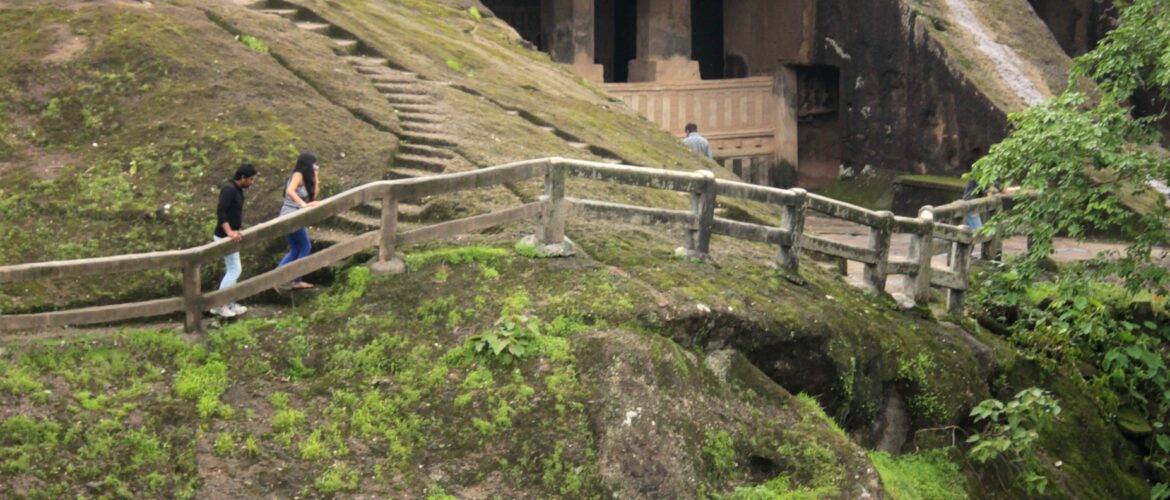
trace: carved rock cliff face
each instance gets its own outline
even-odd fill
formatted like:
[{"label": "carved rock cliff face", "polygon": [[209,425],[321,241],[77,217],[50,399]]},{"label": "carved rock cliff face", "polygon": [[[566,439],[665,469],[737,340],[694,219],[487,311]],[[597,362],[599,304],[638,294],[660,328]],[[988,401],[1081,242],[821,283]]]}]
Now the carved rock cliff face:
[{"label": "carved rock cliff face", "polygon": [[[819,2],[813,63],[840,67],[842,162],[847,167],[871,166],[919,173],[960,174],[1007,133],[1007,114],[1048,95],[1069,64],[1051,35],[1024,0],[1003,0],[978,5],[960,0],[927,3],[912,0],[835,0]],[[1021,17],[996,21],[994,15],[1010,13]]]},{"label": "carved rock cliff face", "polygon": [[872,2],[840,2],[836,7],[820,13],[822,32],[844,49],[839,52],[830,45],[819,56],[842,67],[842,106],[843,164],[864,165],[923,173],[960,173],[987,151],[987,147],[1002,138],[1006,132],[1006,115],[971,84],[948,68],[946,54],[935,41],[926,35],[926,19],[904,12],[896,0],[881,0]]}]

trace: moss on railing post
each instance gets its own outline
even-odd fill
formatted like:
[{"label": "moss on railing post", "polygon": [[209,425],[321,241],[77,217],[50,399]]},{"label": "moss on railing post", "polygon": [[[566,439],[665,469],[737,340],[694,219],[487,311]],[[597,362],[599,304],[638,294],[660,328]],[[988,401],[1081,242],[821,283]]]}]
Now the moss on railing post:
[{"label": "moss on railing post", "polygon": [[200,254],[193,254],[184,266],[184,282],[183,289],[184,293],[185,327],[186,333],[202,333],[202,302],[200,273],[201,269]]},{"label": "moss on railing post", "polygon": [[808,201],[807,193],[804,189],[796,188],[791,191],[795,194],[796,201],[789,205],[784,205],[783,210],[785,229],[790,235],[789,244],[780,244],[777,259],[778,267],[783,271],[790,274],[799,274],[799,261],[800,241],[803,234]]},{"label": "moss on railing post", "polygon": [[[952,270],[963,284],[962,289],[954,288],[948,288],[948,295],[947,306],[948,314],[959,316],[964,315],[964,309],[967,286],[969,282],[970,260],[973,247],[973,243],[955,242],[954,247]],[[971,235],[972,231],[969,226],[962,225],[959,230],[965,235]],[[973,241],[968,238],[963,238],[969,241]]]},{"label": "moss on railing post", "polygon": [[378,259],[370,267],[375,274],[399,274],[405,271],[405,263],[394,254],[396,248],[399,204],[397,199],[390,189],[386,189],[381,202],[381,224],[379,240],[379,252]]},{"label": "moss on railing post", "polygon": [[912,262],[916,262],[918,267],[916,274],[906,281],[905,291],[906,295],[911,297],[917,304],[925,304],[930,300],[933,248],[934,216],[930,210],[931,206],[925,206],[920,211],[918,219],[926,225],[920,233],[911,235],[908,259]]},{"label": "moss on railing post", "polygon": [[892,226],[894,219],[894,214],[888,211],[882,211],[877,213],[880,219],[876,224],[870,227],[869,238],[869,248],[875,252],[875,263],[865,265],[864,274],[865,283],[879,293],[884,291],[887,279],[887,270]]}]

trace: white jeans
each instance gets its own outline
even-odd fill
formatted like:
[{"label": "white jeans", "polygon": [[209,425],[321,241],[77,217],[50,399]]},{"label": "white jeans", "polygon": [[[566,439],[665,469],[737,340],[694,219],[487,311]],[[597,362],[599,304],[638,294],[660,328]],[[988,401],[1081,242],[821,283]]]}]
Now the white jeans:
[{"label": "white jeans", "polygon": [[[220,285],[219,290],[225,289],[235,285],[242,271],[240,256],[239,252],[235,252],[224,257],[226,271]],[[219,241],[225,239],[217,236],[213,236],[213,241]]]}]

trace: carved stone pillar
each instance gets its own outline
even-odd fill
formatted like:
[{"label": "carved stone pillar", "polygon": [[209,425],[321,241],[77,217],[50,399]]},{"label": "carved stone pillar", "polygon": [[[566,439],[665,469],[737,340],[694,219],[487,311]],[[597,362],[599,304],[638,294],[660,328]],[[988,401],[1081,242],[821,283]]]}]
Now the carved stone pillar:
[{"label": "carved stone pillar", "polygon": [[637,27],[637,58],[629,63],[629,82],[701,80],[698,61],[692,60],[691,7],[690,0],[638,0]]},{"label": "carved stone pillar", "polygon": [[543,26],[548,42],[548,49],[550,56],[554,61],[569,65],[577,72],[590,81],[599,83],[603,82],[603,67],[595,62],[595,23],[594,0],[542,0],[542,9],[544,13]]}]

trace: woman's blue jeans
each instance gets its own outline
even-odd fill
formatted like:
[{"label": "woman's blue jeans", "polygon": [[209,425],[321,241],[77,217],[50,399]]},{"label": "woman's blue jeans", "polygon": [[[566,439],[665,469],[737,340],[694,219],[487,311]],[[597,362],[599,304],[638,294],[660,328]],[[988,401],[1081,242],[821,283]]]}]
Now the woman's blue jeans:
[{"label": "woman's blue jeans", "polygon": [[[277,267],[281,266],[307,256],[311,253],[311,245],[308,233],[304,227],[286,235],[286,240],[289,244],[290,250],[280,262]],[[302,282],[301,278],[297,277],[292,282]]]}]

